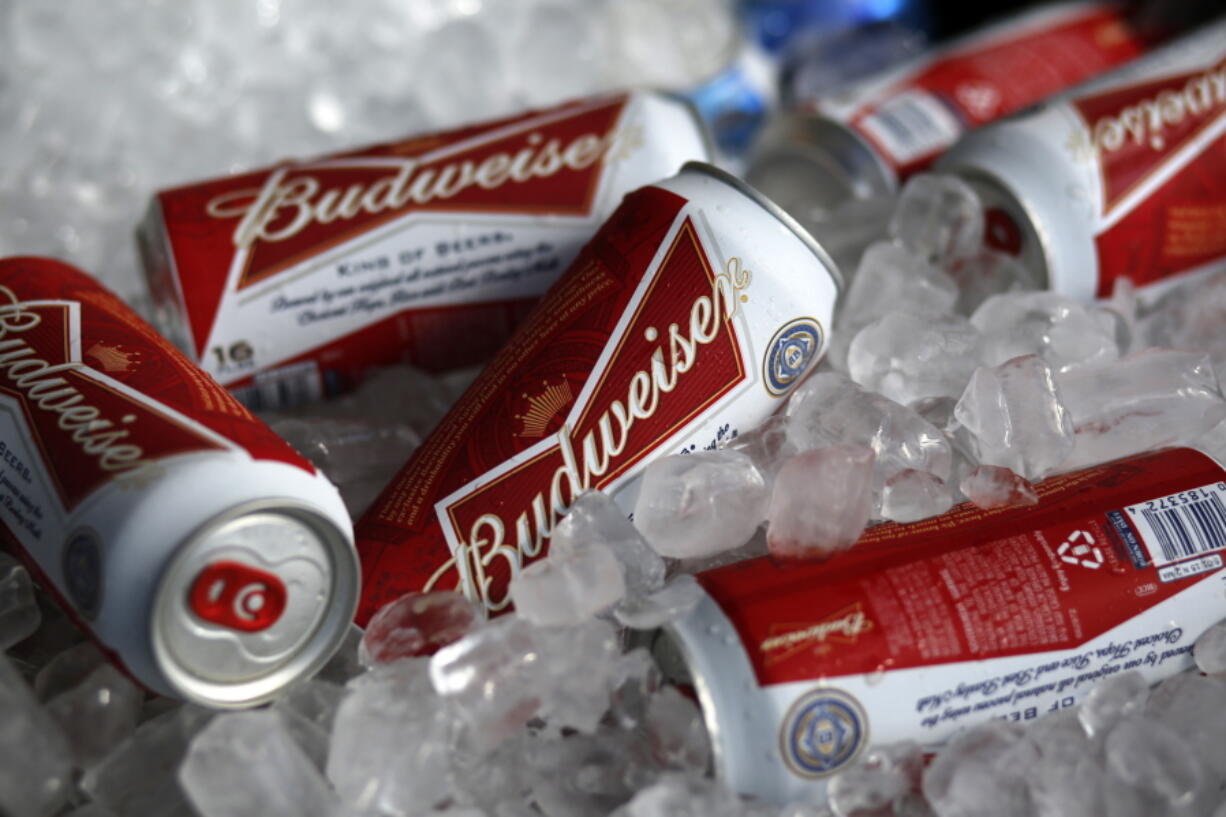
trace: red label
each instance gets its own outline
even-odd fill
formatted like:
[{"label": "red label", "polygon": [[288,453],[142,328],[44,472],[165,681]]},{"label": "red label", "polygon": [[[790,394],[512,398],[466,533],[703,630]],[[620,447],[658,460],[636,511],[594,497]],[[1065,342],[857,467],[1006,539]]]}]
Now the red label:
[{"label": "red label", "polygon": [[255,457],[287,462],[312,471],[311,466],[216,383],[186,359],[116,297],[82,272],[58,262],[35,258],[11,258],[0,261],[0,391],[17,399],[65,507],[69,509],[102,483],[153,460],[193,451],[222,450],[239,445]]},{"label": "red label", "polygon": [[382,605],[413,589],[459,586],[494,610],[506,607],[506,585],[516,567],[544,553],[547,534],[573,498],[586,489],[606,487],[748,376],[731,320],[751,277],[735,260],[713,267],[691,220],[677,218],[686,200],[659,188],[645,188],[629,196],[469,391],[417,452],[356,527],[364,571],[364,597],[358,620],[363,622]]},{"label": "red label", "polygon": [[[1004,116],[1140,55],[1143,47],[1116,9],[1108,6],[1088,6],[1069,14],[1060,14],[1040,25],[1030,24],[1022,33],[999,36],[990,31],[937,55],[931,62],[888,89],[873,95],[874,100],[848,117],[848,124],[871,142],[902,179],[926,167],[963,132]],[[920,105],[908,105],[907,97],[945,109],[939,123]]]},{"label": "red label", "polygon": [[1134,524],[1123,520],[1122,508],[1224,480],[1226,472],[1206,456],[1187,449],[1171,449],[1053,478],[1038,485],[1039,506],[981,511],[966,503],[939,517],[907,525],[889,523],[870,529],[852,550],[824,563],[778,564],[766,559],[751,560],[701,574],[700,581],[738,629],[760,683],[765,685],[1070,648],[1103,633],[1214,572],[1174,580],[1162,579],[1147,559]]},{"label": "red label", "polygon": [[237,562],[223,561],[206,566],[198,575],[189,592],[189,606],[194,614],[205,621],[242,632],[259,632],[275,624],[284,611],[287,601],[287,592],[283,583],[276,575]]},{"label": "red label", "polygon": [[1201,71],[1189,72],[1072,101],[1072,105],[1085,121],[1091,142],[1087,149],[1097,158],[1102,185],[1101,218],[1107,225],[1095,238],[1100,268],[1098,296],[1109,296],[1117,279],[1126,276],[1137,286],[1226,258],[1226,95],[1226,62],[1220,61]]},{"label": "red label", "polygon": [[292,164],[159,193],[160,202],[193,337],[201,356],[234,263],[239,263],[237,287],[242,289],[411,212],[433,211],[551,215],[588,215],[610,143],[628,97],[618,96],[597,102],[573,103],[550,110],[371,148],[301,164]]},{"label": "red label", "polygon": [[1203,70],[1190,72],[1073,100],[1072,104],[1085,121],[1100,168],[1103,193],[1101,213],[1107,219],[1122,199],[1144,182],[1171,164],[1169,160],[1226,114],[1226,61]]}]

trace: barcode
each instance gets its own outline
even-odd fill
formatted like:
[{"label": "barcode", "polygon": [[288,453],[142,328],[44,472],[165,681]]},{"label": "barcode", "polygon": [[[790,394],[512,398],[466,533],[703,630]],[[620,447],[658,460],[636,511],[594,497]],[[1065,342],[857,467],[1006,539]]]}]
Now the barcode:
[{"label": "barcode", "polygon": [[1131,506],[1125,509],[1144,541],[1152,564],[1159,566],[1226,548],[1226,504],[1222,503],[1226,491],[1226,483],[1214,483]]},{"label": "barcode", "polygon": [[252,411],[260,411],[282,409],[321,399],[323,395],[322,382],[316,363],[311,360],[255,374],[253,385],[233,390],[235,397]]},{"label": "barcode", "polygon": [[904,92],[890,99],[864,118],[860,126],[899,163],[904,164],[944,149],[953,143],[963,130],[957,119],[946,106],[930,94],[914,90]]}]

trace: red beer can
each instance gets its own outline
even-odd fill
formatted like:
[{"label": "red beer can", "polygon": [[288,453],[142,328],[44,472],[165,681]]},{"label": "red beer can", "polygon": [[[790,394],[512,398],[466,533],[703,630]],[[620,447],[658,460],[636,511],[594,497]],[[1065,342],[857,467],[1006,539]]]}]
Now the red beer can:
[{"label": "red beer can", "polygon": [[349,518],[337,491],[324,476],[96,280],[56,260],[23,257],[0,260],[0,544],[15,551],[97,642],[139,681],[156,692],[216,707],[249,706],[268,700],[287,685],[318,670],[345,637],[358,597],[358,567]]},{"label": "red beer can", "polygon": [[771,801],[792,802],[821,798],[828,777],[854,761],[868,745],[913,740],[931,752],[961,728],[994,719],[1023,723],[1078,703],[1101,678],[1137,669],[1151,684],[1191,667],[1195,638],[1226,616],[1222,582],[1226,580],[1226,470],[1205,454],[1181,448],[1151,453],[1051,478],[1037,485],[1038,506],[981,510],[966,502],[937,517],[910,524],[887,523],[869,530],[855,548],[827,562],[780,564],[763,557],[699,574],[704,596],[692,612],[655,635],[653,649],[670,676],[695,688],[713,744],[717,775],[735,790]]},{"label": "red beer can", "polygon": [[687,102],[657,93],[636,92],[583,100],[510,118],[162,191],[155,196],[138,236],[161,330],[197,363],[251,407],[272,408],[320,398],[347,389],[371,366],[405,361],[432,372],[472,365],[488,359],[628,191],[675,173],[686,160],[710,158],[704,128]]},{"label": "red beer can", "polygon": [[1153,52],[1131,64],[1035,108],[967,135],[941,160],[940,169],[962,175],[976,189],[988,210],[987,241],[994,247],[1017,255],[1054,290],[1081,299],[1110,295],[1117,278],[1127,278],[1139,286],[1176,274],[1226,267],[1226,21],[1219,21]]},{"label": "red beer can", "polygon": [[911,174],[926,168],[966,131],[1004,116],[1136,57],[1144,47],[1117,6],[1097,1],[1045,5],[1011,17],[943,45],[780,118],[761,141],[746,178],[791,211],[793,202],[830,209],[852,197],[889,194]]},{"label": "red beer can", "polygon": [[546,552],[549,532],[575,498],[588,489],[603,489],[625,508],[633,507],[641,472],[654,457],[711,447],[765,420],[823,354],[840,278],[825,252],[784,213],[735,178],[706,164],[688,163],[679,175],[631,193],[526,321],[359,521],[357,535],[366,583],[359,622],[407,591],[456,588],[494,612],[508,608],[507,585],[523,566]]}]

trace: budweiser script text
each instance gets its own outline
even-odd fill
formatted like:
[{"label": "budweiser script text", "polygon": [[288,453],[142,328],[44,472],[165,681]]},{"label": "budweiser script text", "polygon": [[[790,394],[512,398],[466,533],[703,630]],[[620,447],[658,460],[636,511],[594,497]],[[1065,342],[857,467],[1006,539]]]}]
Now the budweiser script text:
[{"label": "budweiser script text", "polygon": [[1151,97],[1125,107],[1115,114],[1099,117],[1091,126],[1092,151],[1097,155],[1118,151],[1127,145],[1146,146],[1155,151],[1163,151],[1166,147],[1165,132],[1167,128],[1181,125],[1190,117],[1208,117],[1221,112],[1226,106],[1226,63],[1220,63],[1207,71],[1186,81],[1182,88],[1175,89],[1167,88]]},{"label": "budweiser script text", "polygon": [[35,309],[40,306],[72,309],[76,305],[65,302],[20,302],[9,287],[0,286],[0,317],[0,372],[10,386],[24,394],[28,405],[58,416],[56,426],[71,435],[71,439],[106,472],[126,471],[144,464],[144,451],[140,446],[123,442],[131,433],[119,424],[134,422],[135,415],[126,415],[118,422],[104,417],[97,406],[83,404],[85,398],[78,389],[56,373],[74,373],[88,377],[87,366],[77,361],[54,364],[36,356],[36,352],[24,338],[9,336],[25,333],[41,324],[42,318]]},{"label": "budweiser script text", "polygon": [[[749,287],[753,275],[736,256],[728,260],[724,271],[714,276],[710,293],[698,297],[690,304],[688,325],[671,323],[666,330],[667,342],[656,344],[662,334],[654,327],[647,327],[642,338],[653,346],[647,368],[637,370],[626,382],[625,401],[613,399],[581,441],[575,439],[569,421],[562,425],[539,456],[553,456],[558,463],[549,481],[518,514],[490,512],[480,515],[472,524],[465,540],[456,542],[448,535],[453,556],[435,572],[424,589],[431,590],[454,568],[460,575],[456,587],[492,611],[502,610],[511,602],[504,589],[495,589],[488,567],[497,560],[505,560],[513,579],[526,561],[540,555],[545,541],[572,501],[585,491],[604,487],[624,470],[620,464],[636,461],[666,442],[657,438],[638,448],[627,448],[628,437],[636,421],[652,418],[663,399],[675,389],[681,376],[696,366],[701,348],[716,339],[729,320],[737,314],[743,291]],[[466,488],[438,503],[435,510],[447,531],[448,510],[471,492]],[[508,521],[514,517],[515,544],[507,543]],[[572,417],[582,410],[582,404],[571,408]]]},{"label": "budweiser script text", "polygon": [[[289,239],[311,225],[351,219],[363,214],[373,215],[452,198],[473,185],[492,190],[508,182],[522,183],[552,176],[564,169],[583,170],[606,155],[617,134],[584,134],[563,145],[557,137],[546,140],[536,131],[527,134],[524,147],[514,152],[496,152],[479,161],[422,161],[416,158],[339,160],[312,166],[282,167],[271,173],[261,189],[246,189],[224,193],[206,204],[206,214],[217,219],[241,218],[233,234],[233,244],[240,250],[249,248],[258,241],[272,243]],[[311,171],[350,166],[356,167],[389,168],[394,171],[367,183],[328,188]]]}]

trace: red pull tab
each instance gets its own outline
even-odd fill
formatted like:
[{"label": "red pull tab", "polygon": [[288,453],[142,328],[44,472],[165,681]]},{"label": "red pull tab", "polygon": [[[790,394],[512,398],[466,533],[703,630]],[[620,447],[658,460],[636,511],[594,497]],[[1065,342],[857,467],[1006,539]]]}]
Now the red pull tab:
[{"label": "red pull tab", "polygon": [[287,595],[284,583],[275,575],[238,562],[222,561],[207,566],[199,573],[190,590],[189,603],[192,610],[201,619],[225,627],[246,632],[257,632],[272,626],[280,617],[286,607]]},{"label": "red pull tab", "polygon": [[985,243],[991,248],[1016,257],[1021,254],[1023,238],[1021,230],[1014,220],[1007,212],[1000,208],[989,208],[985,215]]}]

